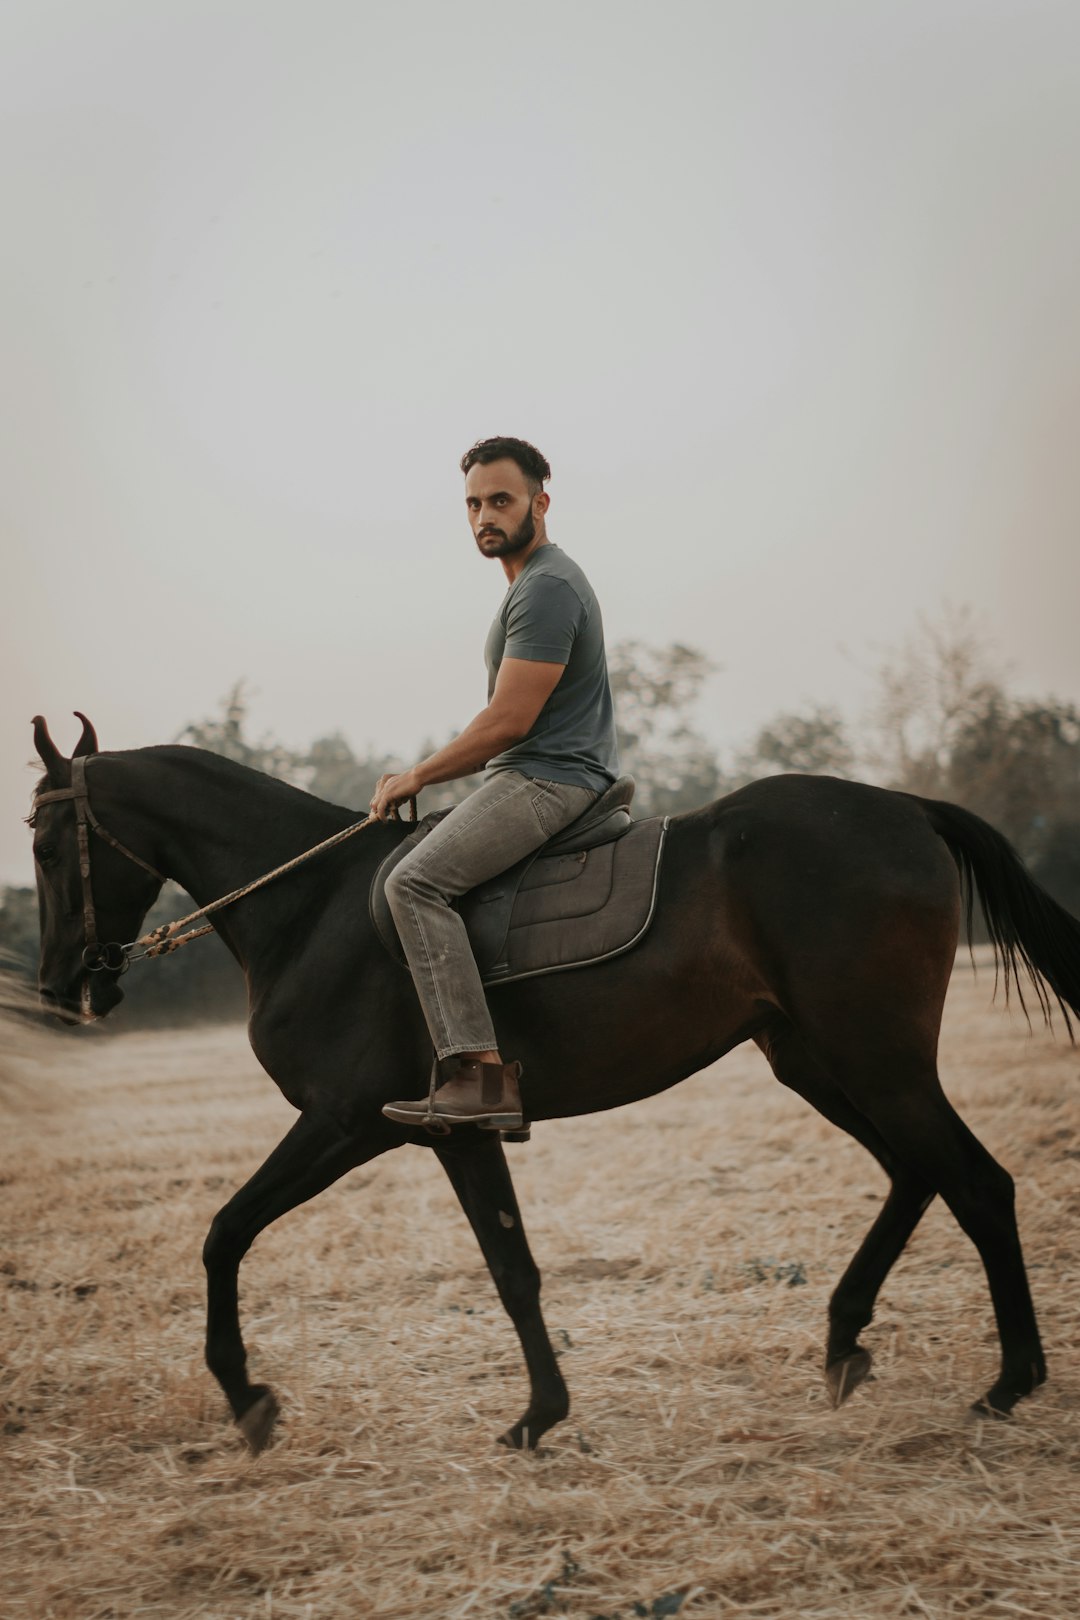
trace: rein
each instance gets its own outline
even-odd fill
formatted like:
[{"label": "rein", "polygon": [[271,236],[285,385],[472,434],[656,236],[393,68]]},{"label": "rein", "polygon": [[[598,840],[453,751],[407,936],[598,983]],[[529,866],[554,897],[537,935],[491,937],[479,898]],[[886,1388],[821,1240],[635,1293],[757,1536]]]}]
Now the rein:
[{"label": "rein", "polygon": [[[85,939],[82,959],[84,970],[123,972],[131,962],[169,954],[187,944],[215,931],[213,923],[182,933],[187,926],[234,903],[367,828],[379,818],[369,815],[257,878],[185,916],[162,925],[129,943],[99,943],[91,882],[89,829],[164,885],[167,877],[113,836],[97,819],[90,806],[86,775],[87,755],[71,760],[72,780],[70,788],[49,790],[34,795],[33,810],[49,802],[72,801],[75,805]],[[416,798],[409,799],[411,823],[417,820]],[[392,819],[398,819],[396,806],[391,811]]]}]

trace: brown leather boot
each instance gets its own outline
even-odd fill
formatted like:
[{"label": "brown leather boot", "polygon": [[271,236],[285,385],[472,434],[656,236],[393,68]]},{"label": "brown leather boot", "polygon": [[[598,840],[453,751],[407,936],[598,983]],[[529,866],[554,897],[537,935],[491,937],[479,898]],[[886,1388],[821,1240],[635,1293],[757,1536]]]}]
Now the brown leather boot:
[{"label": "brown leather boot", "polygon": [[422,1126],[436,1132],[444,1132],[456,1124],[475,1124],[485,1129],[519,1131],[524,1127],[519,1084],[523,1066],[517,1062],[499,1065],[452,1057],[438,1061],[432,1077],[433,1085],[426,1098],[386,1104],[382,1114],[399,1123]]}]

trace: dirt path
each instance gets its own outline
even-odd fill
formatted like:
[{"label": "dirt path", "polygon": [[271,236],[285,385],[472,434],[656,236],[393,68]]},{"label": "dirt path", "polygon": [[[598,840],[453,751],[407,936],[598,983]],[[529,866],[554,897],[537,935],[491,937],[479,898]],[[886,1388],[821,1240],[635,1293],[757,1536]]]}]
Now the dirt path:
[{"label": "dirt path", "polygon": [[955,979],[942,1050],[945,1084],[973,1128],[1016,1176],[1021,1224],[1052,1380],[1009,1424],[973,1421],[966,1407],[991,1382],[996,1349],[984,1279],[972,1248],[936,1205],[888,1284],[870,1335],[879,1377],[834,1414],[819,1375],[826,1299],[880,1203],[883,1181],[870,1160],[775,1084],[752,1048],[669,1094],[609,1116],[541,1126],[511,1161],[575,1407],[537,1460],[503,1454],[491,1440],[523,1407],[526,1385],[515,1340],[437,1163],[411,1149],[367,1167],[260,1238],[241,1275],[252,1372],[275,1384],[286,1411],[279,1442],[258,1462],[247,1461],[202,1362],[202,1237],[214,1211],[257,1164],[293,1118],[234,1029],[113,1038],[60,1035],[16,1056],[0,1099],[0,1287],[4,1375],[0,1475],[0,1613],[8,1620],[165,1616],[170,1620],[361,1616],[493,1620],[687,1615],[817,1620],[1026,1615],[1062,1620],[1080,1607],[1080,1051],[988,1006],[993,974]]}]

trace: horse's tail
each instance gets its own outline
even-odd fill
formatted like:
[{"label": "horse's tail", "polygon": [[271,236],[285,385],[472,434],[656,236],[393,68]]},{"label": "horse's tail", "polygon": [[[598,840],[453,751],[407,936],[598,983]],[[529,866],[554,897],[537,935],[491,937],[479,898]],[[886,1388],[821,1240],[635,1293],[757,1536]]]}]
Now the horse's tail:
[{"label": "horse's tail", "polygon": [[1051,1023],[1052,1001],[1057,1001],[1071,1039],[1075,1039],[1069,1011],[1080,1018],[1080,923],[1033,879],[1009,841],[979,816],[948,802],[918,799],[930,823],[949,848],[959,868],[964,896],[967,931],[971,939],[975,895],[979,900],[995,952],[995,964],[1001,963],[1007,1000],[1012,983],[1025,1013],[1021,968],[1031,982],[1047,1025]]}]

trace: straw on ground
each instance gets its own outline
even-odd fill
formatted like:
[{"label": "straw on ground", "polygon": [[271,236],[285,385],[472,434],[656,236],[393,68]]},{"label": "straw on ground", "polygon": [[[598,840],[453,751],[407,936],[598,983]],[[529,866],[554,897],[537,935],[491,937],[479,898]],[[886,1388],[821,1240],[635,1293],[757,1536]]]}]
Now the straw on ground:
[{"label": "straw on ground", "polygon": [[435,1161],[413,1148],[381,1158],[263,1235],[243,1268],[243,1304],[253,1367],[281,1392],[287,1412],[279,1441],[256,1463],[247,1458],[202,1361],[201,1241],[213,1212],[277,1140],[291,1113],[233,1028],[110,1038],[91,1031],[6,1041],[0,1294],[4,1298],[0,1590],[10,1620],[112,1620],[143,1613],[175,1620],[317,1620],[352,1615],[466,1620],[744,1615],[752,1620],[888,1620],[901,1616],[1066,1617],[1080,1597],[1080,1279],[1080,1053],[988,1005],[992,978],[959,967],[947,1011],[941,1071],[964,1116],[1017,1178],[1021,1227],[1050,1365],[1050,1383],[1007,1424],[972,1420],[966,1408],[990,1378],[997,1350],[983,1273],[969,1243],[936,1205],[888,1283],[868,1338],[878,1377],[834,1413],[821,1376],[826,1299],[876,1211],[885,1183],[869,1158],[774,1082],[754,1049],[744,1049],[674,1092],[607,1116],[541,1126],[511,1160],[574,1406],[539,1458],[508,1455],[492,1443],[525,1393],[519,1351],[463,1219]]}]

